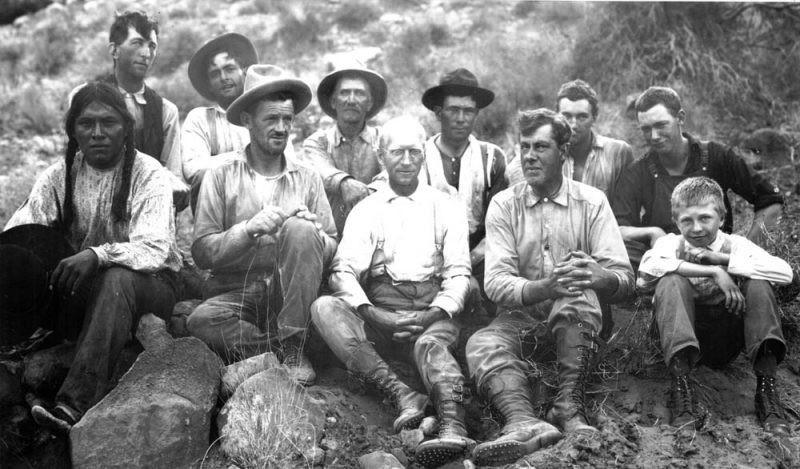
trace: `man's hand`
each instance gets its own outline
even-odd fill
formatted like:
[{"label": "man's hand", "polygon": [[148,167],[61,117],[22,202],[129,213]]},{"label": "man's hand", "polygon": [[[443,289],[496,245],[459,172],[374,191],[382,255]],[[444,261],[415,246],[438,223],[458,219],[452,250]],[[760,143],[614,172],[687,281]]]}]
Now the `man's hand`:
[{"label": "man's hand", "polygon": [[341,197],[345,205],[348,210],[354,206],[369,195],[369,191],[367,186],[354,178],[348,177],[341,181],[339,186]]},{"label": "man's hand", "polygon": [[68,294],[74,295],[87,279],[94,275],[98,269],[99,261],[95,252],[89,248],[72,256],[61,260],[51,275],[50,280],[50,289],[55,288],[64,295]]},{"label": "man's hand", "polygon": [[173,175],[171,179],[171,187],[173,198],[173,203],[177,212],[180,212],[186,208],[189,204],[191,196],[191,190],[189,186]]},{"label": "man's hand", "polygon": [[717,267],[714,273],[714,278],[725,296],[725,306],[728,311],[734,314],[738,315],[744,312],[746,308],[745,298],[730,275],[721,267]]},{"label": "man's hand", "polygon": [[616,276],[599,265],[596,260],[587,254],[581,251],[571,251],[563,260],[556,265],[553,274],[557,279],[558,286],[567,291],[572,293],[590,289],[605,293],[611,293],[617,288],[618,284]]},{"label": "man's hand", "polygon": [[449,318],[449,316],[445,311],[438,307],[430,307],[425,310],[400,312],[395,324],[400,331],[393,333],[393,340],[400,342],[413,342],[432,324],[437,321]]},{"label": "man's hand", "polygon": [[318,219],[317,215],[309,210],[305,205],[300,205],[296,210],[295,217],[312,222],[318,230],[322,230],[322,224],[317,221]]},{"label": "man's hand", "polygon": [[392,334],[398,331],[396,324],[398,314],[393,311],[368,304],[364,304],[358,307],[358,311],[362,318],[363,319],[384,332]]},{"label": "man's hand", "polygon": [[279,207],[275,206],[264,206],[260,212],[259,212],[246,222],[245,227],[248,235],[255,238],[265,235],[274,235],[281,227],[287,218],[294,215],[299,212],[299,208],[288,213]]}]

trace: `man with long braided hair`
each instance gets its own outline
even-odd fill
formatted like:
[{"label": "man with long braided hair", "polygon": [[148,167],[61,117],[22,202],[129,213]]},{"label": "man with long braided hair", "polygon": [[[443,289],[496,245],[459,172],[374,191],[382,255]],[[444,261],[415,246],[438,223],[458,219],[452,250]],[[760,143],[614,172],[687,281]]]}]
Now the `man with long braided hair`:
[{"label": "man with long braided hair", "polygon": [[[168,173],[156,160],[135,150],[133,140],[133,118],[127,110],[122,96],[114,85],[94,81],[81,88],[75,95],[67,113],[65,129],[68,137],[65,159],[49,167],[37,180],[30,195],[9,221],[3,235],[32,227],[20,225],[44,225],[64,237],[77,254],[61,259],[37,295],[51,295],[56,306],[38,324],[16,320],[15,326],[29,333],[39,325],[55,325],[56,332],[77,340],[74,362],[56,397],[53,409],[35,405],[31,412],[38,423],[65,432],[107,393],[116,362],[130,332],[134,331],[142,314],[149,311],[165,318],[169,315],[176,300],[175,282],[181,263],[174,236],[173,206]],[[3,269],[14,269],[15,261],[4,257]],[[3,310],[0,319],[13,317],[13,311]],[[4,298],[15,292],[3,291]],[[29,257],[38,253],[26,252]]]}]

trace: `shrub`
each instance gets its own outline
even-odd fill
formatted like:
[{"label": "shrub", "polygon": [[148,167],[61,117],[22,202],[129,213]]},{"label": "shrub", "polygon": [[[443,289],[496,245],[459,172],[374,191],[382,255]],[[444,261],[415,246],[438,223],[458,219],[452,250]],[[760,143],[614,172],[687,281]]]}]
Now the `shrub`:
[{"label": "shrub", "polygon": [[334,22],[344,29],[354,31],[360,31],[366,26],[380,17],[380,11],[377,6],[370,2],[360,1],[343,4],[335,14],[333,18]]},{"label": "shrub", "polygon": [[158,55],[151,71],[152,75],[157,76],[168,75],[180,68],[184,63],[188,62],[194,52],[206,39],[203,34],[195,30],[195,26],[191,24],[184,24],[172,30],[162,30],[159,42]]},{"label": "shrub", "polygon": [[73,35],[69,21],[64,18],[55,18],[46,22],[32,33],[32,39],[28,45],[29,49],[28,58],[30,62],[27,68],[40,75],[50,76],[57,75],[67,65],[71,62],[75,54]]}]

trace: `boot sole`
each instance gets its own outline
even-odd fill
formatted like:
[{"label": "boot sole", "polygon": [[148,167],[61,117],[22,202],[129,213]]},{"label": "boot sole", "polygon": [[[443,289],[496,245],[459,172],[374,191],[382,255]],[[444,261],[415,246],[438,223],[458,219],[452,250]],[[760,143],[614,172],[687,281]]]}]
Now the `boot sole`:
[{"label": "boot sole", "polygon": [[423,409],[402,420],[398,421],[396,420],[393,425],[393,430],[396,434],[403,430],[412,430],[418,428],[422,421],[425,415],[424,409]]},{"label": "boot sole", "polygon": [[436,468],[456,459],[464,455],[466,447],[455,443],[440,442],[434,445],[435,440],[432,440],[419,445],[416,451],[415,460],[427,468]]},{"label": "boot sole", "polygon": [[65,420],[59,418],[51,413],[41,406],[36,405],[31,408],[31,414],[35,422],[41,426],[55,431],[60,434],[68,435],[72,427],[71,423]]},{"label": "boot sole", "polygon": [[533,438],[524,442],[516,441],[506,441],[493,444],[492,442],[485,443],[476,447],[474,451],[475,463],[482,466],[494,466],[508,464],[512,463],[525,456],[555,443],[562,439],[564,435],[559,432],[548,432]]}]

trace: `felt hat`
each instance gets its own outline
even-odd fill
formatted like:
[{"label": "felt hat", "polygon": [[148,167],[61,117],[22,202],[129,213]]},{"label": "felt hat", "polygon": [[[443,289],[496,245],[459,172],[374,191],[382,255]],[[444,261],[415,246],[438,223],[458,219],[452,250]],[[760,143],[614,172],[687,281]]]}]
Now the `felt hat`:
[{"label": "felt hat", "polygon": [[200,95],[211,101],[216,101],[211,90],[207,73],[209,60],[215,55],[224,51],[238,58],[237,62],[243,70],[258,62],[258,54],[252,42],[243,35],[236,33],[227,33],[210,40],[204,44],[193,54],[188,66],[188,75],[193,86]]},{"label": "felt hat", "polygon": [[247,108],[267,95],[278,92],[287,92],[293,96],[295,116],[307,107],[311,100],[311,89],[305,82],[288,74],[283,68],[274,65],[264,64],[255,64],[248,69],[244,84],[244,92],[229,107],[226,112],[228,120],[235,125],[241,125],[240,115]]},{"label": "felt hat", "polygon": [[15,227],[0,234],[0,257],[3,261],[0,265],[0,345],[12,345],[24,341],[36,330],[46,316],[52,293],[48,288],[49,273],[53,271],[61,260],[72,255],[74,251],[60,232],[53,228],[42,225],[29,224]]},{"label": "felt hat", "polygon": [[459,68],[445,74],[441,79],[438,85],[428,89],[424,93],[422,97],[422,102],[425,107],[433,111],[437,106],[441,106],[445,96],[449,95],[466,96],[473,96],[479,109],[486,107],[493,101],[495,96],[493,92],[479,86],[477,78],[473,73],[464,68]]},{"label": "felt hat", "polygon": [[365,116],[367,120],[371,119],[382,109],[386,102],[388,93],[387,86],[384,78],[378,73],[368,69],[360,62],[356,60],[352,60],[352,62],[326,75],[321,81],[317,89],[317,96],[320,106],[325,113],[334,119],[337,117],[335,109],[332,108],[330,99],[340,78],[344,76],[355,75],[365,80],[369,85],[372,97],[372,106]]}]

